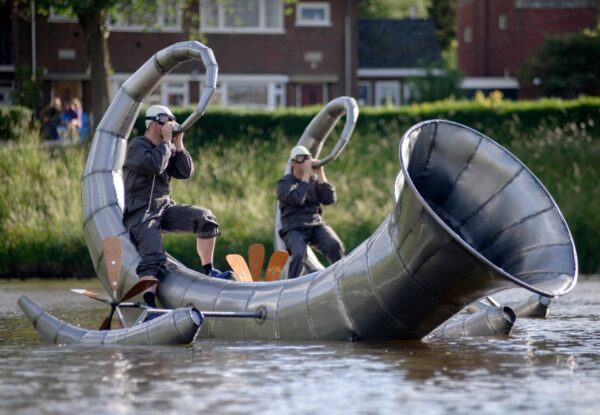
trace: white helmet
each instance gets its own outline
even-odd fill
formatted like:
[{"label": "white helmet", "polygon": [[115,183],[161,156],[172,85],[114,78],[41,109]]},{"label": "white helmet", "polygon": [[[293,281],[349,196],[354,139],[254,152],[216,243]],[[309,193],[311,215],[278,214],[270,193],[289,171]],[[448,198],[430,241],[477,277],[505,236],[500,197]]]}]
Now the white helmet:
[{"label": "white helmet", "polygon": [[155,121],[157,116],[161,114],[165,114],[174,117],[173,113],[172,112],[168,107],[161,105],[154,105],[150,107],[149,107],[146,112],[146,129],[152,121]]},{"label": "white helmet", "polygon": [[300,146],[296,146],[291,150],[290,155],[290,160],[294,160],[297,156],[302,155],[311,156],[311,154],[307,148],[303,146],[299,145]]}]

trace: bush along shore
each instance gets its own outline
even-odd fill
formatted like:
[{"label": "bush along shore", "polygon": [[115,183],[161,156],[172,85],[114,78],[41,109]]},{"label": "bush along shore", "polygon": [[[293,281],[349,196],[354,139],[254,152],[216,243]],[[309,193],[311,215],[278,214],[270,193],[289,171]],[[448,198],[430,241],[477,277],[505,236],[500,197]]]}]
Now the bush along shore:
[{"label": "bush along shore", "polygon": [[[396,108],[361,108],[358,125],[349,144],[339,158],[325,167],[328,178],[338,189],[338,204],[325,208],[324,217],[339,233],[349,252],[368,237],[391,210],[394,179],[399,172],[398,149],[399,140],[408,127],[420,121],[437,118],[460,122],[489,136],[512,152],[541,180],[561,209],[575,239],[581,273],[597,273],[600,269],[600,208],[600,99],[587,98],[573,101],[554,100],[535,102],[448,102]],[[275,185],[283,170],[289,151],[319,108],[276,110],[275,111],[211,110],[186,134],[185,142],[195,161],[196,173],[190,181],[173,180],[173,198],[179,203],[190,203],[208,207],[216,214],[222,229],[215,255],[216,266],[226,269],[225,255],[229,253],[245,254],[250,243],[262,243],[271,251],[275,200]],[[6,133],[11,127],[6,120],[16,120],[10,110],[0,115],[0,132],[7,135],[0,139],[0,278],[57,277],[94,277],[94,272],[83,235],[80,179],[88,155],[89,145],[68,147],[41,147],[36,132],[24,133],[22,124],[18,124],[19,132]],[[164,235],[167,252],[191,268],[199,269],[193,235]],[[322,151],[326,155],[334,144],[343,126],[343,118]],[[175,114],[182,121],[192,109],[179,109]],[[134,133],[142,133],[142,117],[137,120]]]}]

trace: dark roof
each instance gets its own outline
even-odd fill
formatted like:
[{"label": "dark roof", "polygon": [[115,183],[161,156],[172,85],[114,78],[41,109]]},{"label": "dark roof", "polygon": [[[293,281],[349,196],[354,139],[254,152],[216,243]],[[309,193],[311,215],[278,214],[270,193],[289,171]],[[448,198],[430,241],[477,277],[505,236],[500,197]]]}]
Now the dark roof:
[{"label": "dark roof", "polygon": [[428,62],[441,61],[440,48],[435,33],[435,28],[433,22],[427,19],[359,19],[359,68],[413,68],[426,66]]}]

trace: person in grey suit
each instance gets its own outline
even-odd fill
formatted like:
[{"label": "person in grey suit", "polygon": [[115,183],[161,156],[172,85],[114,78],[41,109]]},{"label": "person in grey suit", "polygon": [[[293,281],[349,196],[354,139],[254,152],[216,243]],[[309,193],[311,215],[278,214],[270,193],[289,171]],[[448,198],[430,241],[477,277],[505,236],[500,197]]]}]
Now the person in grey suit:
[{"label": "person in grey suit", "polygon": [[327,257],[330,263],[334,263],[344,256],[344,248],[343,244],[333,229],[324,222],[322,217],[323,205],[330,205],[336,202],[336,188],[327,181],[323,167],[314,168],[310,152],[304,146],[296,146],[291,150],[290,157],[292,164],[292,172],[283,176],[277,183],[277,196],[280,205],[281,221],[281,228],[279,233],[292,257],[288,271],[288,278],[296,278],[302,274],[306,255],[306,250],[308,243]]}]

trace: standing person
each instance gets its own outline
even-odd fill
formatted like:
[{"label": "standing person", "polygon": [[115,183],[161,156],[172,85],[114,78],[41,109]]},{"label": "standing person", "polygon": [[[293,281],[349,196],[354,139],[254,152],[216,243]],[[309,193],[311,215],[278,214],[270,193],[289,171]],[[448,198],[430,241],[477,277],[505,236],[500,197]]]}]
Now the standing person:
[{"label": "standing person", "polygon": [[[231,271],[223,272],[213,268],[213,257],[216,239],[219,234],[219,224],[210,210],[193,205],[177,205],[170,197],[171,188],[170,179],[188,179],[194,174],[193,160],[183,144],[184,133],[173,135],[175,118],[169,108],[159,105],[153,105],[146,112],[146,135],[133,138],[128,147],[123,169],[125,190],[125,205],[123,220],[133,242],[137,247],[141,260],[136,270],[139,277],[149,276],[158,277],[164,269],[164,265],[167,259],[160,235],[161,231],[196,233],[196,249],[202,265],[203,272],[211,277],[226,278],[231,277]],[[155,286],[143,294],[146,304],[155,308]]]},{"label": "standing person", "polygon": [[290,159],[292,163],[292,173],[285,175],[277,182],[277,197],[280,203],[281,219],[281,229],[279,233],[292,257],[288,271],[288,278],[295,278],[301,275],[306,256],[306,248],[309,243],[328,258],[330,263],[334,263],[344,256],[344,248],[343,244],[331,227],[326,224],[321,217],[322,211],[322,205],[329,205],[336,202],[336,195],[335,188],[326,179],[323,167],[314,168],[310,153],[304,146],[295,146],[290,153]]}]

